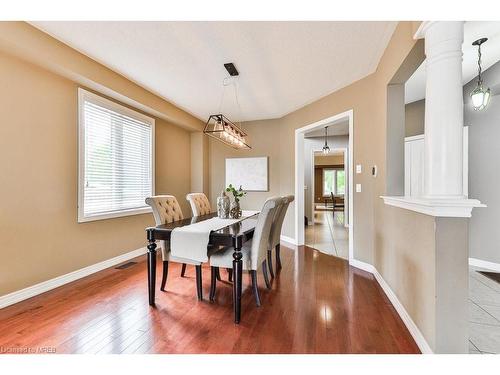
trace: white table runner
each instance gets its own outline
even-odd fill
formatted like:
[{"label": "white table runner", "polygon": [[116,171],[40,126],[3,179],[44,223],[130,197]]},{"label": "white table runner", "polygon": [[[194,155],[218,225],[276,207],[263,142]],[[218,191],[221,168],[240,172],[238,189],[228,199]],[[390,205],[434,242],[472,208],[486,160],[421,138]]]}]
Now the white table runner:
[{"label": "white table runner", "polygon": [[216,217],[196,223],[176,228],[171,232],[170,246],[171,254],[176,257],[184,258],[202,262],[208,262],[207,248],[209,241],[210,232],[221,229],[251,216],[253,216],[259,213],[259,211],[242,211],[242,217],[239,219],[223,219]]}]

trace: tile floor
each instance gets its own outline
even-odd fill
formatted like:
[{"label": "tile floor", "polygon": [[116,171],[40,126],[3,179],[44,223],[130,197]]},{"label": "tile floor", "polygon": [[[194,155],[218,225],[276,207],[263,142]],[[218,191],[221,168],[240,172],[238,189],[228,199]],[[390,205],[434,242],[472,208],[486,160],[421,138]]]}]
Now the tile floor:
[{"label": "tile floor", "polygon": [[469,270],[469,352],[476,354],[500,353],[500,284],[476,272],[481,269],[471,266]]},{"label": "tile floor", "polygon": [[327,254],[343,258],[348,260],[348,228],[344,226],[344,213],[336,211],[334,215],[332,215],[332,211],[315,211],[315,224],[306,227],[305,236],[305,244]]}]

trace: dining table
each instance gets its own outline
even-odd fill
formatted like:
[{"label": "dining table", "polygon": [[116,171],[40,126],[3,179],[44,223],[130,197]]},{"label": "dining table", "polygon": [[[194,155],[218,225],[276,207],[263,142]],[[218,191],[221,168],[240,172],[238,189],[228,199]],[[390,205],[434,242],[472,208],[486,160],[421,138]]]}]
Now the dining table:
[{"label": "dining table", "polygon": [[[251,216],[245,217],[241,220],[237,222],[229,224],[224,228],[210,232],[209,239],[208,248],[215,249],[220,249],[214,251],[227,251],[227,247],[233,249],[233,260],[232,264],[233,270],[233,301],[234,323],[239,324],[241,315],[242,275],[243,271],[241,250],[244,243],[252,239],[257,224],[258,212]],[[155,306],[157,245],[156,241],[161,240],[170,241],[172,231],[176,228],[181,227],[217,217],[217,212],[204,215],[196,216],[175,221],[165,224],[146,228],[147,240],[147,257],[149,306]]]}]

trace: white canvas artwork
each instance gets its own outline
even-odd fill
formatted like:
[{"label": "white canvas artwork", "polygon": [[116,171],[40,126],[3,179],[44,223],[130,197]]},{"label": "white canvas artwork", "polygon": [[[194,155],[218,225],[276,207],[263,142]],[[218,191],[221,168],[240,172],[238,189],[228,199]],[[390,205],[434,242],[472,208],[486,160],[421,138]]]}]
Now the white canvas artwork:
[{"label": "white canvas artwork", "polygon": [[268,191],[268,157],[254,157],[250,158],[226,158],[226,186],[231,184],[237,188],[241,185],[243,190],[248,191]]}]

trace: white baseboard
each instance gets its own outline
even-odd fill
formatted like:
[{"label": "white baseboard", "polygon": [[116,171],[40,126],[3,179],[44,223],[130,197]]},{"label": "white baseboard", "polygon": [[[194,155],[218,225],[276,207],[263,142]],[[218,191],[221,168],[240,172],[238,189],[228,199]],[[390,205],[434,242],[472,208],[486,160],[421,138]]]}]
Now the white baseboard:
[{"label": "white baseboard", "polygon": [[79,279],[90,275],[97,272],[116,265],[146,253],[148,250],[144,247],[95,264],[72,272],[28,287],[2,296],[0,296],[0,309],[40,294]]},{"label": "white baseboard", "polygon": [[350,259],[349,262],[350,265],[357,268],[373,274],[375,270],[373,266],[370,264],[354,259]]},{"label": "white baseboard", "polygon": [[433,352],[431,348],[418,328],[406,310],[390,287],[373,265],[354,259],[350,259],[349,264],[355,267],[363,270],[372,273],[377,281],[403,321],[405,325],[415,341],[420,350],[424,354],[432,354]]},{"label": "white baseboard", "polygon": [[295,250],[297,249],[297,243],[295,239],[284,235],[281,235],[280,238],[280,242],[284,244],[285,246]]},{"label": "white baseboard", "polygon": [[477,267],[486,269],[491,271],[500,272],[500,264],[498,263],[490,262],[475,258],[469,258],[469,265]]}]

